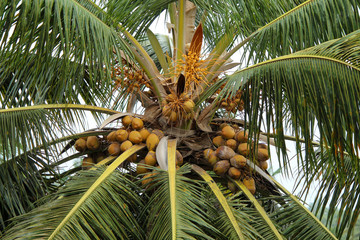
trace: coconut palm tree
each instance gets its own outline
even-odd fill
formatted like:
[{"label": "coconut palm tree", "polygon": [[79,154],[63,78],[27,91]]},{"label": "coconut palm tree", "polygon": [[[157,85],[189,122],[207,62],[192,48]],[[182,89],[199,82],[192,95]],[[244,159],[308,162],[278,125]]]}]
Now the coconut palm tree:
[{"label": "coconut palm tree", "polygon": [[[359,215],[360,174],[358,153],[360,137],[359,92],[360,0],[306,0],[203,1],[45,0],[2,0],[0,4],[0,92],[1,199],[0,226],[2,239],[298,239],[326,239],[349,238]],[[313,212],[321,217],[327,208],[327,225],[338,222],[333,232],[327,229],[303,203],[286,189],[267,172],[270,144],[279,154],[272,156],[272,162],[277,161],[285,174],[299,175],[298,185],[306,195],[312,182],[319,185]],[[167,15],[169,35],[154,34],[149,28],[163,14]],[[295,164],[290,164],[287,148],[289,142],[295,142],[297,152]],[[93,118],[98,127],[88,129]]]}]

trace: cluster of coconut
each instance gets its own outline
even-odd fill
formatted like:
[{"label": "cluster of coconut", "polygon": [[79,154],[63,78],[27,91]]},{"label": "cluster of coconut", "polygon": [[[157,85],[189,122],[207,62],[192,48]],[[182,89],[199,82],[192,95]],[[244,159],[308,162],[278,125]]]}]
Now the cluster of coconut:
[{"label": "cluster of coconut", "polygon": [[179,96],[177,96],[177,94],[172,93],[168,95],[167,95],[165,99],[166,100],[161,103],[163,104],[162,111],[163,115],[167,118],[169,123],[177,123],[181,121],[183,119],[187,120],[192,118],[194,114],[194,110],[195,104],[189,97],[188,95],[184,93]]},{"label": "cluster of coconut", "polygon": [[[86,170],[106,157],[111,156],[117,156],[129,149],[134,145],[139,144],[146,144],[148,150],[146,154],[138,155],[134,154],[127,159],[128,162],[137,163],[136,170],[137,174],[143,174],[149,172],[149,166],[157,166],[156,152],[156,148],[161,138],[164,137],[164,133],[158,129],[150,130],[144,127],[144,123],[142,119],[130,116],[125,116],[122,120],[122,128],[111,132],[107,136],[103,138],[92,136],[85,138],[79,138],[75,143],[75,149],[81,152],[87,150],[94,151],[98,151],[102,149],[106,150],[102,152],[92,153],[83,159],[82,166]],[[177,166],[181,166],[183,163],[183,158],[180,152],[176,150],[176,162]],[[144,177],[147,181],[149,176],[146,175]],[[148,182],[144,180],[144,185]],[[102,157],[93,157],[100,155]],[[138,159],[142,159],[139,162]]]},{"label": "cluster of coconut", "polygon": [[[268,148],[266,144],[260,143],[256,146],[252,143],[249,144],[249,141],[247,132],[235,126],[234,127],[223,123],[220,127],[221,131],[212,139],[212,141],[216,149],[205,149],[203,153],[209,165],[213,166],[213,171],[218,175],[223,176],[227,175],[236,180],[241,180],[253,195],[256,190],[255,182],[251,175],[251,173],[247,164],[247,160],[250,156],[254,156],[252,158],[259,167],[265,170],[269,167],[267,161],[269,158]],[[254,145],[250,148],[250,144]],[[235,187],[228,187],[234,189],[234,188]]]},{"label": "cluster of coconut", "polygon": [[236,95],[235,96],[230,98],[230,97],[222,99],[220,103],[221,108],[223,108],[228,112],[236,113],[238,111],[243,111],[244,109],[244,102],[242,98],[242,91],[238,91]]}]

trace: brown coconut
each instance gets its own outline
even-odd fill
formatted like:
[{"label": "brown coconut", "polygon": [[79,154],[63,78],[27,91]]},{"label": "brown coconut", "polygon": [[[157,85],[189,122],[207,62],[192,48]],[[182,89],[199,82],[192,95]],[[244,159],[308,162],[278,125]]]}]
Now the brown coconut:
[{"label": "brown coconut", "polygon": [[111,156],[115,156],[119,155],[121,151],[120,146],[120,144],[116,142],[111,144],[110,144],[108,148],[108,152]]},{"label": "brown coconut", "polygon": [[240,154],[244,156],[248,156],[250,153],[250,146],[246,143],[241,143],[238,145],[237,152]]},{"label": "brown coconut", "polygon": [[248,190],[253,194],[255,194],[256,190],[255,180],[251,177],[247,177],[243,179],[243,183]]},{"label": "brown coconut", "polygon": [[129,134],[129,135],[128,139],[134,144],[137,144],[142,142],[142,137],[140,133],[140,132],[133,130],[135,131],[131,131]]},{"label": "brown coconut", "polygon": [[227,160],[223,160],[219,161],[214,165],[213,170],[217,175],[223,175],[229,170],[230,166],[230,162]]},{"label": "brown coconut", "polygon": [[139,131],[139,132],[141,136],[143,141],[146,141],[147,137],[151,134],[150,133],[146,128],[144,128]]},{"label": "brown coconut", "polygon": [[236,153],[235,154],[234,150],[227,146],[221,146],[214,152],[216,152],[216,156],[220,159],[227,160],[231,159]]},{"label": "brown coconut", "polygon": [[230,161],[231,166],[238,168],[242,168],[246,166],[247,162],[246,158],[244,156],[237,154],[231,158]]},{"label": "brown coconut", "polygon": [[87,141],[81,138],[80,138],[77,140],[76,141],[74,146],[77,151],[81,152],[85,151],[87,147],[86,142]]},{"label": "brown coconut", "polygon": [[95,136],[90,136],[87,138],[86,145],[88,149],[94,151],[92,150],[97,150],[100,146],[100,144],[99,139]]},{"label": "brown coconut", "polygon": [[213,141],[212,141],[215,146],[218,147],[225,145],[225,141],[222,136],[217,136],[213,138]]},{"label": "brown coconut", "polygon": [[131,124],[132,128],[136,130],[138,130],[142,129],[144,125],[143,121],[139,118],[133,118]]},{"label": "brown coconut", "polygon": [[230,126],[226,126],[222,128],[221,133],[222,137],[225,139],[230,139],[234,138],[235,134],[235,130]]},{"label": "brown coconut", "polygon": [[234,139],[235,137],[235,140],[241,143],[247,142],[248,138],[248,133],[246,131],[242,130],[240,131],[239,131],[236,133]]},{"label": "brown coconut", "polygon": [[121,143],[122,142],[126,141],[128,139],[128,135],[129,135],[128,131],[123,129],[119,129],[121,130],[117,130],[115,134],[116,140]]},{"label": "brown coconut", "polygon": [[230,167],[228,171],[228,175],[232,178],[236,180],[240,178],[241,176],[241,172],[238,168],[232,167]]}]

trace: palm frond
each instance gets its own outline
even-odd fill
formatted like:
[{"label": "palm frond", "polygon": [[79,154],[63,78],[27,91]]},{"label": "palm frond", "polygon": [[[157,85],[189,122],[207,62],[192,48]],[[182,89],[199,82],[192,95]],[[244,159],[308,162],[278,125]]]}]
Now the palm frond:
[{"label": "palm frond", "polygon": [[[251,59],[256,63],[271,58],[292,53],[332,39],[338,38],[357,30],[360,26],[358,20],[360,16],[357,10],[360,6],[360,2],[355,0],[345,0],[341,1],[335,0],[324,0],[291,1],[287,4],[280,0],[270,4],[265,3],[270,1],[256,1],[256,4],[266,4],[260,8],[266,12],[255,10],[251,12],[247,5],[252,4],[244,4],[238,7],[237,16],[238,19],[245,19],[245,22],[251,19],[247,14],[253,15],[261,24],[257,30],[252,29],[251,35],[247,34],[243,38],[250,37],[250,41],[245,49],[244,54],[249,54],[249,60]],[[271,10],[279,15],[269,14]],[[244,26],[255,26],[252,23]],[[272,15],[272,19],[268,18]]]},{"label": "palm frond", "polygon": [[[129,239],[129,237],[135,239],[143,239],[144,233],[137,221],[136,213],[143,204],[136,192],[137,186],[122,173],[118,171],[114,171],[98,186],[92,192],[76,211],[57,235],[58,238],[71,239]],[[47,197],[47,202],[29,213],[14,219],[14,224],[5,234],[2,239],[37,239],[48,238],[54,230],[65,217],[73,208],[76,203],[84,196],[88,190],[103,174],[106,170],[104,167],[96,170],[83,171],[75,177],[60,191],[57,194]]]},{"label": "palm frond", "polygon": [[1,42],[0,49],[1,63],[0,61],[2,91],[6,100],[1,107],[14,104],[10,96],[21,93],[21,101],[43,102],[64,102],[68,100],[75,102],[80,102],[77,98],[79,93],[84,93],[85,101],[91,101],[89,94],[85,94],[86,90],[101,96],[100,92],[104,94],[108,88],[114,49],[119,53],[121,49],[131,55],[126,45],[115,30],[107,25],[76,1],[72,0],[50,1],[34,1],[30,0],[22,1],[10,1],[3,3],[4,7],[0,11],[0,23],[2,27],[0,33]]},{"label": "palm frond", "polygon": [[[359,121],[359,98],[360,86],[357,80],[360,73],[357,53],[353,49],[359,48],[359,30],[346,36],[290,55],[281,57],[254,65],[234,73],[228,80],[222,96],[235,93],[238,89],[246,84],[247,95],[251,89],[251,98],[246,95],[246,116],[250,123],[250,131],[252,132],[260,126],[262,121],[262,113],[266,112],[266,131],[274,133],[278,148],[286,156],[284,132],[290,122],[290,129],[295,132],[296,139],[303,137],[305,141],[305,161],[309,166],[313,166],[311,159],[315,157],[312,145],[315,124],[319,127],[320,135],[319,144],[329,147],[332,153],[347,151],[353,158],[354,168],[359,163],[352,146],[358,146],[359,140],[359,131],[357,122]],[[299,144],[298,152],[301,157],[301,148]],[[285,170],[287,164],[284,161]]]},{"label": "palm frond", "polygon": [[[157,168],[155,170],[155,175],[151,177],[151,182],[147,185],[150,196],[145,207],[146,211],[143,213],[147,215],[147,223],[148,239],[173,239],[172,235],[175,230],[176,238],[193,239],[214,239],[214,236],[218,236],[222,234],[213,226],[212,226],[206,212],[209,207],[202,197],[201,191],[196,181],[186,177],[186,174],[190,172],[190,165],[185,165],[176,171],[175,182],[175,186],[169,186],[170,176],[169,171],[164,171]],[[172,213],[171,202],[170,188],[176,191],[171,193],[175,195],[175,206],[176,212]],[[173,229],[172,222],[172,215],[175,214],[176,222],[176,229]]]},{"label": "palm frond", "polygon": [[[298,181],[299,184],[312,184],[317,183],[317,189],[318,188],[312,210],[323,219],[324,210],[328,207],[328,214],[326,220],[328,226],[330,227],[332,223],[336,223],[336,228],[334,230],[339,238],[345,234],[347,239],[350,239],[352,233],[359,214],[358,210],[360,205],[359,201],[360,181],[358,171],[359,168],[354,168],[351,159],[348,155],[344,155],[342,164],[338,165],[336,160],[334,160],[332,155],[327,151],[321,152],[319,148],[316,153],[316,160],[315,168],[309,169],[301,169],[298,179],[306,179],[306,182],[302,181]],[[338,219],[334,216],[337,211],[339,211]],[[302,189],[303,194],[307,192],[307,189]],[[345,172],[345,174],[339,174],[339,172]],[[320,184],[316,182],[320,180]]]}]

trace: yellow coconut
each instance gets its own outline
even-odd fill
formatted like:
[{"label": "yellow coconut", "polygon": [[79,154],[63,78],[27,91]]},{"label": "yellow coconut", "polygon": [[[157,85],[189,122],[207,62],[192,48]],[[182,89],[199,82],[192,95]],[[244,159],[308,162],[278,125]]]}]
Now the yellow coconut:
[{"label": "yellow coconut", "polygon": [[234,138],[235,134],[235,130],[230,126],[226,126],[222,128],[221,133],[222,137],[225,139],[230,139]]},{"label": "yellow coconut", "polygon": [[237,147],[237,143],[238,144],[236,140],[232,139],[228,139],[225,143],[225,145],[229,147],[235,151]]},{"label": "yellow coconut", "polygon": [[126,127],[130,126],[131,122],[132,124],[133,117],[128,115],[128,116],[123,117],[122,119],[122,123],[124,127]]},{"label": "yellow coconut", "polygon": [[139,118],[133,118],[132,122],[131,123],[132,128],[136,130],[138,130],[142,129],[144,125],[143,121]]},{"label": "yellow coconut", "polygon": [[183,108],[187,113],[192,112],[195,106],[195,104],[192,100],[188,100],[184,102],[183,107]]},{"label": "yellow coconut", "polygon": [[162,114],[165,116],[169,117],[171,113],[171,109],[169,105],[164,105],[162,109]]},{"label": "yellow coconut", "polygon": [[214,136],[212,143],[213,141],[213,144],[217,147],[221,147],[219,146],[225,145],[225,141],[222,136],[216,136],[215,138]]},{"label": "yellow coconut", "polygon": [[178,117],[178,116],[177,112],[173,111],[172,110],[169,116],[169,121],[174,122],[176,122]]},{"label": "yellow coconut", "polygon": [[96,164],[95,160],[91,157],[85,157],[82,162],[82,169],[86,170],[91,168],[92,167]]},{"label": "yellow coconut", "polygon": [[236,140],[241,143],[247,142],[248,138],[248,133],[246,131],[240,130],[242,131],[238,131],[235,135],[234,137],[235,139]]},{"label": "yellow coconut", "polygon": [[228,171],[228,175],[232,178],[236,180],[240,178],[241,176],[241,172],[238,168],[232,167],[230,167]]},{"label": "yellow coconut", "polygon": [[126,141],[128,139],[128,135],[129,135],[128,131],[123,129],[119,129],[121,130],[117,130],[115,134],[116,140],[121,143],[122,142]]},{"label": "yellow coconut", "polygon": [[81,152],[85,151],[87,147],[86,146],[86,140],[85,140],[81,138],[77,140],[76,141],[74,146],[77,151]]},{"label": "yellow coconut", "polygon": [[159,138],[155,133],[151,133],[146,140],[146,144],[149,151],[154,151],[157,146],[159,142]]},{"label": "yellow coconut", "polygon": [[220,159],[216,156],[216,152],[214,151],[212,152],[211,152],[208,159],[208,163],[212,166],[214,166],[219,160]]},{"label": "yellow coconut", "polygon": [[230,166],[230,162],[227,160],[223,160],[219,161],[214,165],[213,170],[217,175],[223,175],[229,170]]},{"label": "yellow coconut", "polygon": [[120,149],[123,153],[124,152],[129,149],[133,146],[132,142],[128,140],[124,141],[122,144],[121,142]]},{"label": "yellow coconut", "polygon": [[94,151],[92,150],[97,150],[100,146],[100,144],[99,139],[95,136],[90,136],[87,138],[86,145],[88,149]]},{"label": "yellow coconut", "polygon": [[113,156],[115,156],[119,155],[121,151],[120,146],[120,144],[116,142],[111,144],[110,144],[108,148],[108,153]]},{"label": "yellow coconut", "polygon": [[151,166],[155,166],[157,162],[156,157],[156,155],[154,151],[149,151],[145,157],[145,162],[146,164]]},{"label": "yellow coconut", "polygon": [[137,166],[136,170],[137,174],[143,174],[148,172],[149,170],[142,164],[145,164],[145,160],[141,160],[137,165]]},{"label": "yellow coconut", "polygon": [[260,168],[264,170],[267,170],[268,168],[268,162],[266,161],[260,161],[259,164]]},{"label": "yellow coconut", "polygon": [[144,128],[139,131],[139,132],[141,136],[143,141],[146,141],[147,137],[151,134],[150,133],[146,128]]},{"label": "yellow coconut", "polygon": [[158,129],[154,129],[154,131],[153,129],[151,133],[153,133],[157,135],[159,139],[160,139],[165,136],[164,135],[164,134],[162,130]]},{"label": "yellow coconut", "polygon": [[246,158],[244,156],[236,154],[236,155],[231,158],[230,161],[231,166],[238,168],[242,168],[246,166],[247,162]]},{"label": "yellow coconut", "polygon": [[212,149],[206,149],[203,151],[204,157],[207,161],[208,160],[210,156],[211,153],[214,152]]},{"label": "yellow coconut", "polygon": [[237,152],[240,154],[244,156],[248,156],[250,152],[250,149],[248,144],[246,143],[241,143],[238,145]]},{"label": "yellow coconut", "polygon": [[263,148],[259,148],[258,150],[257,157],[256,155],[257,160],[261,161],[265,161],[269,159],[269,154],[268,150]]},{"label": "yellow coconut", "polygon": [[114,131],[110,132],[107,136],[107,140],[108,142],[112,142],[116,141],[116,131]]},{"label": "yellow coconut", "polygon": [[176,164],[177,166],[181,166],[183,163],[183,157],[181,153],[177,150],[176,151]]},{"label": "yellow coconut", "polygon": [[251,177],[247,177],[243,179],[243,183],[248,190],[253,194],[255,194],[256,190],[255,180]]},{"label": "yellow coconut", "polygon": [[131,131],[128,138],[133,144],[137,144],[142,142],[142,137],[140,133],[140,132],[133,130],[135,131]]},{"label": "yellow coconut", "polygon": [[143,176],[142,185],[146,187],[150,187],[151,185],[149,184],[153,181],[153,177],[158,173],[154,172],[150,172],[152,173],[149,173]]}]

